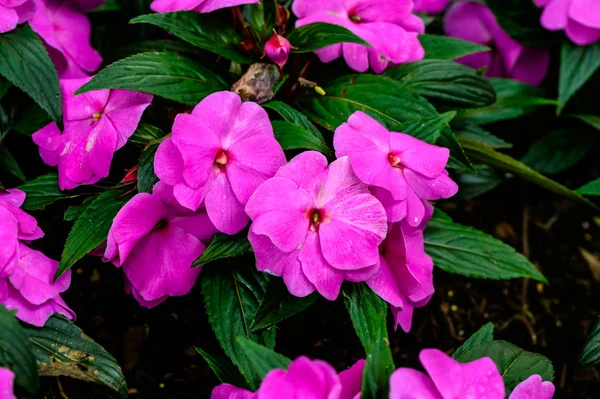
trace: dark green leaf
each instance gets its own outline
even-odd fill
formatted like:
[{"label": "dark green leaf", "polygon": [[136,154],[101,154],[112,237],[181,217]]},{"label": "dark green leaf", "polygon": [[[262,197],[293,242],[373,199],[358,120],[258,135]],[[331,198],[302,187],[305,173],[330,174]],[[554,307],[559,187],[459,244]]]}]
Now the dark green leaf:
[{"label": "dark green leaf", "polygon": [[257,343],[239,336],[237,342],[241,347],[251,364],[261,380],[271,371],[275,369],[281,369],[286,370],[292,361],[286,357],[277,353],[271,349],[258,344]]},{"label": "dark green leaf", "polygon": [[241,347],[235,340],[239,337],[247,338],[269,348],[274,348],[276,329],[274,328],[263,330],[257,333],[252,333],[249,327],[255,314],[264,298],[269,276],[257,271],[253,263],[251,266],[241,265],[233,269],[226,266],[216,267],[207,267],[203,272],[201,282],[209,321],[221,346],[225,353],[236,365],[248,383],[251,389],[255,390],[260,383],[260,377],[244,353]]},{"label": "dark green leaf", "polygon": [[547,283],[545,278],[534,265],[508,245],[480,231],[455,223],[447,217],[439,217],[439,209],[428,224],[424,234],[426,251],[432,258],[436,266],[448,272],[478,278],[501,280],[515,278],[530,278]]},{"label": "dark green leaf", "polygon": [[46,323],[43,328],[34,329],[30,328],[26,330],[26,334],[32,344],[42,376],[67,376],[85,381],[103,384],[119,393],[123,396],[127,396],[127,385],[119,365],[115,358],[102,347],[82,332],[80,328],[62,316],[52,316]]},{"label": "dark green leaf", "polygon": [[301,298],[290,294],[285,285],[280,279],[272,279],[267,287],[266,293],[255,315],[250,327],[252,332],[270,327],[306,309],[316,301],[317,297],[314,293],[306,297]]},{"label": "dark green leaf", "polygon": [[513,0],[486,0],[486,3],[495,16],[499,24],[506,33],[516,41],[522,44],[533,46],[548,46],[549,32],[543,28],[540,23],[540,17],[542,10],[535,5],[533,1]]},{"label": "dark green leaf", "polygon": [[269,108],[273,110],[279,114],[285,121],[290,122],[302,127],[312,133],[316,137],[323,138],[319,131],[314,125],[305,115],[293,108],[289,105],[285,103],[278,101],[270,101],[261,105],[264,107]]},{"label": "dark green leaf", "polygon": [[513,147],[513,145],[483,129],[483,128],[477,125],[470,123],[465,123],[458,126],[452,126],[454,132],[459,136],[467,137],[497,149],[508,149]]},{"label": "dark green leaf", "polygon": [[387,305],[369,288],[361,283],[359,284],[350,284],[343,288],[344,302],[349,314],[356,332],[365,350],[368,351],[373,345],[380,332],[379,327],[382,323],[385,325],[387,310]]},{"label": "dark green leaf", "polygon": [[194,54],[201,51],[199,48],[182,41],[178,40],[162,39],[164,40],[150,40],[133,43],[122,47],[116,51],[111,59],[116,61],[117,60],[141,53],[154,52],[165,52],[183,54]]},{"label": "dark green leaf", "polygon": [[252,252],[252,248],[247,238],[247,232],[242,232],[233,236],[219,233],[214,236],[210,243],[199,258],[193,263],[192,267],[209,263],[220,259],[236,257]]},{"label": "dark green leaf", "polygon": [[62,253],[59,268],[54,278],[58,278],[76,262],[107,239],[108,233],[114,218],[118,212],[131,196],[128,194],[131,190],[131,186],[126,186],[109,190],[99,195],[83,212],[72,227],[67,239]]},{"label": "dark green leaf", "polygon": [[389,398],[389,380],[395,368],[389,344],[389,340],[384,318],[382,323],[378,323],[377,333],[373,338],[373,343],[371,347],[367,352],[366,360],[363,373],[363,377],[361,391],[361,398],[380,399],[385,399]]},{"label": "dark green leaf", "polygon": [[159,145],[160,144],[154,144],[143,150],[139,160],[138,167],[137,182],[138,192],[142,192],[151,193],[154,185],[159,180],[154,171],[154,158]]},{"label": "dark green leaf", "polygon": [[479,345],[490,342],[494,340],[494,323],[488,323],[476,332],[468,339],[453,353],[452,357],[455,359],[459,358],[463,353]]},{"label": "dark green leaf", "polygon": [[284,150],[300,149],[315,150],[327,155],[333,154],[331,150],[325,142],[320,139],[304,128],[287,121],[272,121],[273,128],[276,139]]},{"label": "dark green leaf", "polygon": [[586,195],[600,195],[600,178],[599,178],[584,185],[576,190],[578,193]]},{"label": "dark green leaf", "polygon": [[118,3],[117,0],[106,0],[103,4],[98,7],[87,12],[90,13],[95,13],[110,12],[121,11],[121,8]]},{"label": "dark green leaf", "polygon": [[80,217],[83,212],[98,196],[91,196],[84,199],[82,203],[78,205],[70,206],[65,212],[63,220],[67,221],[74,221]]},{"label": "dark green leaf", "polygon": [[476,53],[490,51],[490,48],[485,46],[451,37],[429,34],[419,35],[419,39],[425,51],[425,59],[431,59],[452,60],[467,55]]},{"label": "dark green leaf", "polygon": [[569,116],[577,118],[585,123],[590,126],[600,131],[600,116],[595,115],[581,114],[578,114],[574,115],[567,115]]},{"label": "dark green leaf", "polygon": [[165,135],[162,130],[154,126],[144,123],[140,123],[137,128],[133,134],[129,139],[129,141],[140,144],[146,145],[151,141],[158,140],[164,137]]},{"label": "dark green leaf", "polygon": [[336,25],[326,23],[318,22],[299,27],[293,30],[287,37],[292,47],[292,51],[298,53],[303,53],[315,51],[334,44],[343,43],[355,43],[370,46],[367,42],[346,28]]},{"label": "dark green leaf", "polygon": [[130,23],[149,23],[160,27],[172,34],[195,46],[214,53],[241,64],[248,64],[253,62],[252,58],[241,54],[238,50],[241,40],[238,34],[228,25],[221,22],[212,15],[208,14],[201,14],[194,11],[178,11],[180,12],[162,13],[157,13],[139,16],[131,20]]},{"label": "dark green leaf", "polygon": [[257,42],[259,46],[263,44],[270,37],[275,26],[277,14],[277,0],[264,0],[259,3],[253,4],[247,4],[244,9],[246,19],[257,35],[258,40]]},{"label": "dark green leaf", "polygon": [[30,106],[24,109],[15,117],[12,128],[19,133],[30,136],[37,131],[52,121],[47,112],[34,103]]},{"label": "dark green leaf", "polygon": [[0,74],[22,90],[44,109],[48,112],[54,121],[59,121],[62,117],[61,93],[56,70],[42,42],[26,23],[12,31],[0,35]]},{"label": "dark green leaf", "polygon": [[71,198],[78,195],[67,194],[59,189],[58,182],[58,177],[56,173],[50,173],[29,181],[17,187],[26,193],[26,200],[22,207],[23,209],[30,210],[41,210],[43,209],[57,200],[67,198]]},{"label": "dark green leaf", "polygon": [[12,86],[12,84],[6,79],[1,76],[0,77],[0,98],[1,100],[4,96]]},{"label": "dark green leaf", "polygon": [[16,177],[21,181],[26,181],[26,177],[24,173],[11,153],[5,145],[0,144],[0,171],[4,171],[11,174]]},{"label": "dark green leaf", "polygon": [[600,42],[586,46],[579,46],[573,43],[569,40],[565,39],[562,47],[559,83],[558,112],[562,110],[571,97],[579,90],[596,71],[600,66]]},{"label": "dark green leaf", "polygon": [[118,61],[101,70],[93,79],[78,90],[76,94],[103,89],[122,89],[143,92],[152,94],[193,106],[210,94],[228,88],[226,83],[220,76],[188,57],[173,53],[165,52],[161,53],[141,53]]},{"label": "dark green leaf", "polygon": [[579,367],[581,368],[596,367],[600,365],[600,319],[595,324],[587,339],[582,352],[579,358]]},{"label": "dark green leaf", "polygon": [[31,393],[37,392],[39,388],[39,380],[38,371],[34,354],[27,340],[27,335],[13,314],[7,310],[0,303],[0,366],[8,368],[14,372],[16,384],[24,388]]},{"label": "dark green leaf", "polygon": [[447,168],[460,170],[470,172],[476,172],[471,162],[468,158],[465,152],[461,146],[454,132],[449,127],[445,127],[436,141],[436,144],[448,148],[451,155],[447,165]]},{"label": "dark green leaf", "polygon": [[472,199],[493,189],[503,182],[494,170],[484,165],[475,165],[476,173],[461,173],[459,176],[459,185],[460,189],[458,195],[459,198],[466,199]]},{"label": "dark green leaf", "polygon": [[387,70],[384,75],[398,81],[413,91],[430,100],[436,101],[443,105],[465,108],[485,107],[492,104],[497,100],[494,90],[487,79],[481,76],[472,68],[447,60],[429,59],[411,63],[402,64]]},{"label": "dark green leaf", "polygon": [[510,343],[502,341],[491,341],[466,350],[456,359],[460,362],[467,363],[485,357],[489,357],[494,361],[500,372],[504,381],[508,396],[517,385],[532,375],[537,374],[541,376],[544,381],[552,381],[554,377],[554,369],[552,363],[544,356],[534,353],[525,351]]},{"label": "dark green leaf", "polygon": [[223,357],[213,355],[205,351],[200,348],[196,348],[196,350],[208,364],[211,369],[222,383],[228,383],[240,388],[248,388],[248,385],[240,373],[230,359]]},{"label": "dark green leaf", "polygon": [[401,123],[398,127],[398,132],[409,134],[420,139],[436,141],[440,136],[443,130],[447,128],[452,119],[456,116],[456,112],[452,111],[443,114],[409,121]]},{"label": "dark green leaf", "polygon": [[573,135],[572,129],[567,128],[557,130],[545,136],[533,144],[521,161],[531,168],[543,174],[554,174],[565,170],[573,166],[583,159],[592,148],[592,144],[595,137],[591,136],[584,131],[580,131]]}]

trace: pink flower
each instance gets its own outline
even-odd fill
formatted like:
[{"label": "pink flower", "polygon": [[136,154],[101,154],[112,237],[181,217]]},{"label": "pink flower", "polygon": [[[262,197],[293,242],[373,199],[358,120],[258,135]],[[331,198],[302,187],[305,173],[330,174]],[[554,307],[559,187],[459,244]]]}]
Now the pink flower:
[{"label": "pink flower", "polygon": [[265,54],[276,64],[281,68],[285,65],[288,59],[291,47],[289,41],[285,38],[273,32],[273,34],[269,40],[265,43],[264,50]]},{"label": "pink flower", "polygon": [[551,399],[555,393],[555,388],[552,382],[546,381],[543,382],[541,375],[533,375],[516,386],[509,397],[509,399]]},{"label": "pink flower", "polygon": [[154,0],[150,7],[155,12],[163,13],[186,10],[192,10],[201,13],[208,13],[218,9],[238,6],[244,4],[254,4],[259,3],[259,0]]},{"label": "pink flower", "polygon": [[433,207],[425,201],[425,218],[419,227],[411,227],[406,220],[390,224],[389,230],[386,239],[380,247],[380,266],[378,272],[370,279],[366,281],[369,287],[383,299],[391,305],[397,327],[399,324],[405,332],[409,332],[412,324],[412,316],[414,307],[421,307],[427,304],[434,293],[433,278],[433,260],[425,253],[423,231],[433,212]]},{"label": "pink flower", "polygon": [[4,33],[12,30],[16,28],[18,24],[25,22],[31,18],[35,12],[36,6],[35,0],[0,0],[0,33]]},{"label": "pink flower", "polygon": [[379,261],[379,245],[385,237],[387,229],[385,210],[379,201],[369,193],[367,185],[361,182],[353,172],[347,157],[343,157],[333,162],[328,167],[326,158],[318,152],[308,151],[297,156],[257,189],[246,205],[246,211],[252,221],[249,237],[256,256],[258,269],[282,277],[290,292],[296,296],[305,296],[316,290],[327,299],[336,300],[342,283],[345,279],[356,282],[368,280],[376,273]]},{"label": "pink flower", "polygon": [[437,14],[443,11],[446,7],[449,4],[450,0],[414,0],[414,12],[425,12],[431,14]]},{"label": "pink flower", "polygon": [[386,208],[389,222],[398,222],[406,217],[409,225],[414,227],[420,225],[425,215],[425,206],[423,201],[452,197],[458,190],[458,186],[449,178],[445,167],[449,157],[449,149],[428,144],[404,133],[389,132],[386,128],[369,116],[359,111],[351,115],[348,121],[337,128],[334,137],[334,146],[337,157],[348,156],[354,172],[363,183],[373,186],[373,192],[380,200]]},{"label": "pink flower", "polygon": [[541,18],[541,25],[545,28],[552,31],[565,30],[568,38],[576,44],[582,46],[588,45],[600,40],[600,3],[596,0],[533,0],[537,5],[544,8]]},{"label": "pink flower", "polygon": [[493,361],[486,357],[465,364],[461,364],[437,349],[423,349],[420,354],[419,358],[429,376],[416,370],[407,368],[400,368],[393,373],[390,380],[390,399],[449,399],[462,398],[485,399],[503,399],[505,392],[503,379]]},{"label": "pink flower", "polygon": [[447,12],[444,19],[444,27],[446,35],[492,47],[492,51],[473,54],[456,59],[461,63],[477,69],[487,67],[485,75],[491,77],[504,77],[518,80],[533,85],[539,85],[545,77],[549,69],[550,54],[548,49],[524,46],[511,39],[498,24],[494,15],[486,5],[473,1],[460,1],[452,5]]},{"label": "pink flower", "polygon": [[61,78],[81,78],[96,70],[102,62],[100,54],[92,48],[90,43],[91,29],[89,21],[82,6],[88,7],[98,3],[98,1],[88,0],[43,0],[37,0],[37,9],[30,22],[30,26],[44,41],[49,54],[53,61]]},{"label": "pink flower", "polygon": [[298,27],[312,23],[321,22],[342,26],[350,30],[370,44],[373,48],[353,43],[346,43],[329,46],[316,52],[322,62],[327,63],[336,59],[343,55],[348,66],[358,72],[366,72],[370,65],[375,73],[381,73],[389,66],[407,62],[417,61],[424,57],[424,51],[416,35],[424,32],[424,25],[420,18],[412,14],[412,0],[397,0],[391,1],[369,0],[295,0],[292,6],[293,13],[299,18],[296,25]]},{"label": "pink flower", "polygon": [[203,200],[209,217],[219,231],[229,234],[235,234],[246,226],[248,218],[244,211],[244,206],[252,194],[261,183],[273,176],[286,160],[282,148],[276,140],[266,111],[256,103],[248,102],[242,104],[239,95],[231,92],[223,91],[208,96],[196,106],[191,114],[177,114],[172,130],[172,137],[162,142],[155,156],[155,170],[158,177],[165,183],[174,187],[174,196],[181,205],[192,210],[198,209]]},{"label": "pink flower", "polygon": [[0,367],[0,399],[17,399],[13,392],[14,387],[13,385],[15,376],[13,372],[9,369]]},{"label": "pink flower", "polygon": [[132,198],[117,214],[110,229],[104,259],[111,262],[118,267],[122,266],[127,280],[126,288],[142,306],[152,308],[165,300],[170,296],[181,296],[187,294],[193,287],[202,267],[191,268],[192,264],[201,254],[216,231],[204,211],[191,211],[180,206],[173,196],[172,187],[159,182],[154,187],[153,194],[141,193]]},{"label": "pink flower", "polygon": [[72,189],[81,184],[92,184],[108,176],[111,163],[114,152],[123,147],[136,128],[144,111],[152,102],[153,95],[122,90],[101,90],[75,95],[73,93],[92,78],[91,77],[80,79],[64,79],[60,81],[63,99],[64,131],[62,135],[53,122],[34,134],[32,139],[40,148],[40,153],[45,163],[51,166],[58,165],[59,185],[62,190]]}]

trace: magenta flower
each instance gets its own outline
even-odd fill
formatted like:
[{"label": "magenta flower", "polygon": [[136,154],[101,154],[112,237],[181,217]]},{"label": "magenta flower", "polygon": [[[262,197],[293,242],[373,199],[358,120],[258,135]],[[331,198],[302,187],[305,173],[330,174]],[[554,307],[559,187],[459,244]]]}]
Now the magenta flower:
[{"label": "magenta flower", "polygon": [[533,0],[537,5],[544,8],[541,18],[541,25],[545,28],[552,31],[565,30],[568,38],[577,45],[584,46],[594,43],[600,39],[600,3],[595,0]]},{"label": "magenta flower", "polygon": [[13,372],[6,368],[0,367],[0,399],[17,399],[13,392],[14,386],[14,380],[15,376]]},{"label": "magenta flower", "polygon": [[273,32],[273,34],[269,40],[265,43],[264,50],[265,54],[276,64],[281,68],[285,65],[288,59],[291,47],[289,41],[285,38]]},{"label": "magenta flower", "polygon": [[102,62],[100,54],[92,48],[90,43],[91,29],[89,21],[82,6],[88,7],[98,3],[98,1],[86,0],[37,0],[37,10],[29,22],[31,27],[44,41],[49,54],[54,63],[60,78],[82,78],[96,70]]},{"label": "magenta flower", "polygon": [[0,0],[0,33],[4,33],[15,29],[17,25],[27,21],[33,16],[36,8],[36,4],[35,0]]},{"label": "magenta flower", "polygon": [[276,140],[267,112],[256,103],[248,102],[242,104],[239,95],[226,91],[222,91],[208,96],[196,106],[191,114],[177,114],[172,130],[172,137],[162,142],[155,156],[155,170],[161,181],[174,187],[174,196],[181,205],[192,210],[198,209],[203,201],[210,219],[219,231],[229,234],[235,234],[246,226],[248,218],[244,211],[244,207],[250,197],[259,185],[274,175],[286,161],[282,148]]},{"label": "magenta flower", "polygon": [[132,198],[117,214],[110,229],[104,259],[111,262],[118,267],[122,266],[127,280],[126,288],[142,306],[152,308],[165,300],[170,296],[181,296],[187,294],[194,285],[202,267],[191,268],[192,264],[201,254],[216,231],[204,210],[194,212],[180,206],[173,196],[172,187],[159,182],[154,187],[153,194],[141,193]]},{"label": "magenta flower", "polygon": [[334,146],[337,157],[348,156],[354,172],[363,183],[374,186],[373,192],[386,207],[389,222],[397,222],[407,217],[409,226],[418,226],[423,220],[425,213],[424,201],[452,197],[458,190],[458,186],[449,177],[445,167],[449,157],[449,149],[428,144],[404,133],[389,132],[386,128],[369,116],[359,111],[351,115],[348,121],[337,128],[334,137]]},{"label": "magenta flower", "polygon": [[542,377],[539,375],[533,375],[516,386],[509,397],[509,399],[551,399],[555,393],[555,388],[551,381],[542,381]]},{"label": "magenta flower", "polygon": [[446,8],[450,1],[451,0],[414,0],[414,12],[425,12],[431,14],[437,14],[441,12]]},{"label": "magenta flower", "polygon": [[417,370],[406,368],[400,368],[393,373],[390,380],[390,399],[451,399],[462,398],[485,399],[503,399],[505,392],[504,383],[501,375],[493,361],[486,357],[468,363],[462,364],[437,349],[425,349],[421,351],[419,358],[429,376]]},{"label": "magenta flower", "polygon": [[64,130],[62,134],[53,122],[34,134],[32,139],[40,148],[40,154],[45,163],[51,166],[58,165],[59,185],[62,190],[72,189],[81,184],[92,184],[108,176],[114,152],[123,147],[136,128],[145,109],[149,106],[153,95],[122,90],[101,90],[75,95],[73,93],[92,78],[91,77],[80,79],[64,79],[60,81],[63,98]]},{"label": "magenta flower", "polygon": [[550,54],[548,49],[524,46],[511,39],[498,24],[494,15],[486,5],[473,1],[460,1],[452,5],[447,12],[444,19],[444,27],[446,35],[492,47],[492,51],[468,55],[456,60],[461,63],[477,69],[486,67],[485,76],[494,77],[504,77],[518,80],[533,85],[539,85],[545,77],[549,69]]},{"label": "magenta flower", "polygon": [[369,193],[368,187],[359,180],[353,172],[347,157],[340,158],[327,166],[327,159],[319,152],[309,151],[297,156],[257,189],[246,205],[246,211],[253,222],[248,236],[256,256],[258,270],[282,277],[290,292],[296,296],[305,296],[316,290],[327,299],[336,300],[342,283],[345,279],[356,282],[368,280],[376,273],[379,261],[379,245],[385,237],[387,229],[385,210],[379,201]]},{"label": "magenta flower", "polygon": [[299,18],[296,24],[297,27],[317,22],[322,22],[342,26],[350,30],[370,44],[373,48],[353,43],[346,43],[329,46],[316,52],[322,62],[327,63],[336,59],[343,55],[348,66],[358,72],[366,72],[370,65],[375,73],[382,73],[388,66],[420,60],[424,57],[424,51],[416,35],[424,32],[424,26],[422,20],[412,13],[412,0],[397,0],[391,1],[369,0],[295,0],[292,6],[293,13]]},{"label": "magenta flower", "polygon": [[259,0],[154,0],[150,7],[155,12],[163,13],[186,10],[199,12],[200,13],[208,13],[218,9],[232,7],[245,4],[254,4],[259,3]]},{"label": "magenta flower", "polygon": [[425,201],[425,216],[423,222],[417,227],[410,226],[406,220],[390,224],[387,236],[380,248],[380,266],[378,271],[371,279],[367,280],[367,284],[374,292],[391,305],[397,327],[399,324],[405,332],[409,332],[412,324],[412,315],[415,307],[421,307],[427,304],[434,293],[433,278],[433,260],[425,253],[423,231],[433,212],[433,207]]}]

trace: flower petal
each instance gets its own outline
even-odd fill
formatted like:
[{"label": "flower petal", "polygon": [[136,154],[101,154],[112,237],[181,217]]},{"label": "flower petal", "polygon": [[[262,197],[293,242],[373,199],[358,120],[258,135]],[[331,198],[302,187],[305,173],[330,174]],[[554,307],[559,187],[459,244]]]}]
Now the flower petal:
[{"label": "flower petal", "polygon": [[225,174],[221,173],[217,177],[213,183],[205,198],[205,204],[208,215],[211,221],[218,230],[227,234],[235,234],[242,230],[248,223],[248,217],[244,211],[244,205],[237,199]]},{"label": "flower petal", "polygon": [[323,256],[317,233],[309,232],[299,255],[299,259],[302,265],[302,271],[307,278],[316,288],[321,295],[327,299],[333,301],[338,297],[344,277],[344,273],[330,266]]},{"label": "flower petal", "polygon": [[400,157],[400,164],[405,167],[420,173],[427,177],[432,178],[436,177],[444,170],[450,155],[448,148],[432,145],[403,133],[392,133],[390,137],[390,149]]},{"label": "flower petal", "polygon": [[543,382],[541,376],[536,374],[531,376],[516,386],[509,397],[509,399],[552,399],[555,392],[555,388],[551,381],[547,381]]},{"label": "flower petal", "polygon": [[305,151],[296,156],[289,162],[285,165],[281,167],[275,175],[275,177],[280,177],[288,179],[297,184],[299,188],[306,190],[313,198],[317,198],[325,182],[327,175],[327,169],[328,163],[326,157],[321,153],[314,151]]},{"label": "flower petal", "polygon": [[150,104],[153,98],[150,94],[135,92],[125,90],[113,89],[110,93],[106,106],[104,110],[104,114],[112,124],[118,136],[117,149],[123,147],[129,138],[133,134],[137,127],[144,111]]},{"label": "flower petal", "polygon": [[405,368],[398,368],[392,375],[390,381],[390,399],[444,399],[438,392],[429,377],[423,373],[413,369]]},{"label": "flower petal", "polygon": [[156,152],[154,160],[154,171],[159,179],[172,186],[183,182],[183,178],[182,171],[184,167],[183,160],[177,146],[173,143],[172,138],[166,138],[159,146]]}]

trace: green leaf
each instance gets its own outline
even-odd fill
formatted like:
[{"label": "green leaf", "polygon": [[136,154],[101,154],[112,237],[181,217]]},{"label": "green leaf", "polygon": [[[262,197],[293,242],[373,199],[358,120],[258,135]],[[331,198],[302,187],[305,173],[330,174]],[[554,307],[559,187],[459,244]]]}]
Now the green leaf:
[{"label": "green leaf", "polygon": [[490,166],[516,175],[547,190],[557,194],[562,195],[574,201],[584,203],[596,209],[595,205],[580,194],[550,179],[531,169],[522,163],[507,155],[497,152],[491,147],[465,137],[459,137],[459,141],[467,154],[471,158],[477,160]]},{"label": "green leaf", "polygon": [[21,181],[26,181],[26,177],[24,173],[11,153],[5,145],[0,144],[0,170],[4,171],[11,174],[16,177]]},{"label": "green leaf", "polygon": [[17,187],[26,193],[26,199],[22,207],[23,209],[30,210],[40,210],[45,209],[45,207],[60,199],[76,197],[78,195],[69,195],[59,189],[58,182],[58,177],[56,173],[50,173],[29,181]]},{"label": "green leaf", "polygon": [[30,328],[26,330],[26,335],[31,343],[40,369],[40,376],[67,376],[85,381],[103,384],[117,392],[123,396],[127,396],[127,385],[120,367],[115,358],[100,345],[84,334],[82,330],[70,321],[61,316],[52,316],[46,323],[43,328],[34,329]]},{"label": "green leaf", "polygon": [[80,217],[83,212],[98,196],[91,196],[84,199],[82,203],[78,205],[70,206],[65,212],[63,220],[67,221],[74,221]]},{"label": "green leaf", "polygon": [[531,168],[543,174],[554,174],[565,170],[575,165],[585,157],[592,148],[595,137],[580,131],[573,135],[573,129],[566,128],[557,130],[546,135],[532,145],[521,161]]},{"label": "green leaf", "polygon": [[449,124],[456,115],[456,111],[451,111],[443,114],[409,121],[402,123],[398,127],[398,131],[404,133],[408,134],[420,139],[436,141],[444,130],[448,128]]},{"label": "green leaf", "polygon": [[250,328],[253,332],[273,326],[282,321],[306,309],[316,301],[317,297],[314,293],[305,297],[297,297],[290,294],[285,285],[280,279],[272,279],[267,287],[266,293],[255,315]]},{"label": "green leaf", "polygon": [[188,105],[193,106],[210,94],[223,90],[228,89],[226,82],[218,75],[192,59],[185,56],[173,53],[165,52],[161,53],[141,53],[118,61],[101,70],[93,79],[78,90],[76,94],[103,89],[121,89],[149,93]]},{"label": "green leaf", "polygon": [[244,12],[245,18],[258,36],[257,44],[260,46],[271,36],[276,23],[277,13],[277,0],[263,0],[259,3],[253,4],[247,4],[244,8]]},{"label": "green leaf", "polygon": [[334,44],[343,43],[355,43],[371,47],[367,42],[346,28],[336,25],[318,22],[299,27],[293,30],[287,37],[292,47],[292,52],[301,53],[312,52]]},{"label": "green leaf", "polygon": [[19,133],[30,136],[37,131],[51,122],[51,119],[46,111],[36,104],[34,103],[21,111],[14,119],[12,128]]},{"label": "green leaf", "polygon": [[33,394],[39,390],[39,380],[38,371],[34,354],[27,340],[27,335],[13,314],[0,303],[0,366],[8,368],[15,373],[15,383]]},{"label": "green leaf", "polygon": [[281,369],[286,370],[292,361],[288,358],[270,349],[242,337],[238,337],[237,342],[241,347],[251,364],[261,380],[271,371],[275,369]]},{"label": "green leaf", "polygon": [[496,93],[497,99],[496,103],[488,107],[466,110],[462,112],[461,117],[475,124],[484,124],[517,118],[535,111],[544,106],[553,105],[557,104],[556,100],[548,99],[545,93],[540,89],[515,80],[496,78],[489,79]]},{"label": "green leaf", "polygon": [[494,362],[503,377],[508,396],[517,385],[532,375],[537,374],[541,376],[544,381],[552,381],[554,377],[554,369],[552,363],[544,356],[534,353],[525,351],[508,342],[500,341],[494,341],[482,344],[466,350],[461,355],[456,358],[459,362],[466,363],[485,357],[490,357]]},{"label": "green leaf", "polygon": [[295,124],[302,127],[312,133],[316,137],[321,139],[323,138],[320,132],[314,125],[305,115],[293,108],[289,105],[285,103],[278,101],[270,101],[261,105],[264,107],[269,108],[273,110],[279,114],[285,121]]},{"label": "green leaf", "polygon": [[476,172],[472,164],[459,142],[454,132],[449,127],[445,127],[436,141],[436,144],[448,148],[451,155],[446,168],[456,169],[469,172]]},{"label": "green leaf", "polygon": [[211,369],[222,383],[228,383],[240,388],[248,388],[248,385],[240,373],[230,359],[223,357],[213,355],[205,351],[200,348],[196,348],[196,350],[208,364]]},{"label": "green leaf", "polygon": [[157,52],[165,52],[183,54],[195,54],[201,52],[199,48],[189,44],[189,43],[178,40],[163,39],[161,40],[148,40],[134,43],[121,47],[115,52],[111,58],[114,61],[140,53]]},{"label": "green leaf", "polygon": [[560,113],[570,99],[587,81],[596,71],[600,66],[600,42],[587,46],[580,46],[576,45],[566,38],[563,43],[561,54],[561,62],[560,66],[558,106],[557,112]]},{"label": "green leaf", "polygon": [[260,377],[244,353],[241,347],[235,340],[239,337],[247,338],[269,348],[274,348],[276,329],[274,328],[263,330],[257,333],[252,333],[249,327],[257,310],[264,297],[269,279],[269,275],[258,272],[253,264],[248,266],[244,265],[234,268],[230,268],[226,266],[216,267],[208,267],[203,270],[201,282],[209,321],[221,346],[225,353],[236,365],[248,383],[251,389],[255,390],[260,384]]},{"label": "green leaf", "polygon": [[31,97],[37,103],[57,122],[62,118],[62,112],[61,95],[57,72],[42,42],[26,23],[14,30],[0,35],[0,74]]},{"label": "green leaf", "polygon": [[276,139],[284,150],[300,149],[315,150],[327,155],[331,155],[332,153],[331,149],[327,146],[325,142],[320,139],[304,128],[287,121],[271,121]]},{"label": "green leaf", "polygon": [[129,141],[134,143],[141,144],[145,145],[152,141],[162,139],[165,135],[162,130],[157,127],[148,124],[140,123],[137,128],[133,134],[129,139]]},{"label": "green leaf", "polygon": [[83,212],[73,226],[67,238],[62,254],[58,270],[56,273],[55,278],[59,277],[80,259],[107,239],[108,234],[114,218],[118,212],[131,196],[130,194],[131,186],[124,186],[115,189],[111,189],[99,195]]},{"label": "green leaf", "polygon": [[138,165],[137,184],[138,192],[142,192],[151,193],[154,186],[159,180],[154,171],[154,158],[159,145],[160,144],[154,144],[144,149],[141,154]]},{"label": "green leaf", "polygon": [[600,195],[600,178],[599,178],[584,185],[576,190],[578,193],[586,195]]},{"label": "green leaf", "polygon": [[462,354],[471,349],[479,345],[486,343],[492,342],[494,339],[494,324],[490,322],[485,325],[476,332],[468,339],[453,353],[452,357],[455,359],[459,358]]},{"label": "green leaf", "polygon": [[493,13],[502,29],[513,39],[519,43],[526,45],[542,47],[548,45],[549,32],[540,25],[540,18],[542,10],[535,5],[533,1],[513,0],[486,0],[486,3]]},{"label": "green leaf", "polygon": [[460,189],[458,195],[459,198],[464,199],[471,199],[490,191],[499,185],[503,181],[494,170],[484,165],[475,165],[476,173],[461,173],[459,176],[459,185]]},{"label": "green leaf", "polygon": [[477,125],[470,123],[464,123],[457,126],[452,126],[454,132],[459,136],[467,137],[484,144],[497,149],[508,149],[513,147],[513,145],[485,130],[481,127]]},{"label": "green leaf", "polygon": [[425,51],[425,59],[453,60],[463,56],[476,53],[490,51],[489,47],[447,36],[428,34],[418,35],[419,40]]},{"label": "green leaf", "polygon": [[472,108],[488,106],[495,103],[496,97],[494,90],[488,80],[477,73],[474,69],[452,61],[444,60],[427,59],[421,61],[403,64],[394,67],[387,70],[384,75],[398,81],[421,96],[448,106],[464,108]]},{"label": "green leaf", "polygon": [[597,367],[600,363],[600,319],[595,324],[587,339],[582,352],[579,358],[579,367],[582,368]]},{"label": "green leaf", "polygon": [[12,84],[6,79],[1,76],[0,77],[0,98],[1,100],[4,96],[12,86]]},{"label": "green leaf", "polygon": [[247,234],[245,231],[235,235],[228,235],[219,233],[214,236],[210,243],[197,260],[193,263],[192,267],[206,264],[220,259],[237,257],[252,252],[252,248],[247,238]]},{"label": "green leaf", "polygon": [[547,281],[537,268],[522,255],[518,253],[510,246],[478,230],[455,223],[445,215],[439,218],[440,211],[438,209],[428,224],[424,234],[426,251],[432,258],[436,266],[448,272],[478,278],[500,280],[515,278],[531,278],[546,283]]},{"label": "green leaf", "polygon": [[573,115],[566,115],[568,116],[576,118],[582,121],[588,125],[600,131],[600,116],[596,115],[580,114],[577,114]]},{"label": "green leaf", "polygon": [[366,360],[363,373],[363,377],[361,390],[362,394],[360,398],[383,399],[389,398],[389,384],[390,378],[395,368],[389,343],[389,340],[384,317],[384,323],[378,323],[377,334],[373,337],[374,341],[371,347],[367,352]]},{"label": "green leaf", "polygon": [[157,13],[145,15],[141,15],[132,19],[129,23],[148,23],[159,27],[193,45],[203,49],[214,53],[241,64],[249,64],[255,61],[251,58],[239,53],[238,49],[242,40],[238,34],[228,25],[221,22],[212,15],[208,14],[201,14],[194,11],[178,11],[180,12],[162,13]]}]

